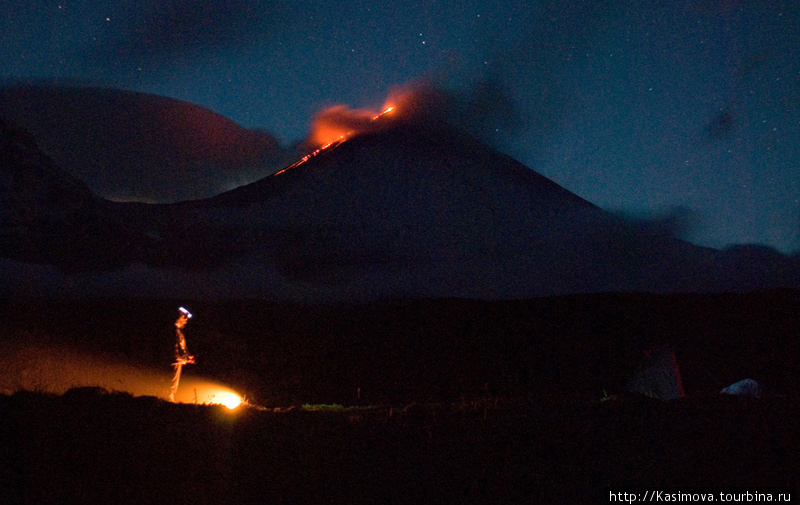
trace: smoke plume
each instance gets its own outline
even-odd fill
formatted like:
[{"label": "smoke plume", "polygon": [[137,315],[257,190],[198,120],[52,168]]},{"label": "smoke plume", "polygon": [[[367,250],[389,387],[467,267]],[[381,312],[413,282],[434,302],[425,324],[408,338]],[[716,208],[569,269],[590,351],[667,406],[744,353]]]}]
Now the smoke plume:
[{"label": "smoke plume", "polygon": [[491,143],[499,136],[522,126],[522,121],[510,96],[496,80],[486,79],[466,91],[456,91],[428,80],[421,80],[391,89],[387,99],[380,111],[350,108],[344,105],[337,105],[324,109],[315,116],[306,142],[312,146],[321,146],[342,138],[379,130],[396,120],[412,124],[421,129],[446,126],[454,127],[467,132],[481,140]]}]

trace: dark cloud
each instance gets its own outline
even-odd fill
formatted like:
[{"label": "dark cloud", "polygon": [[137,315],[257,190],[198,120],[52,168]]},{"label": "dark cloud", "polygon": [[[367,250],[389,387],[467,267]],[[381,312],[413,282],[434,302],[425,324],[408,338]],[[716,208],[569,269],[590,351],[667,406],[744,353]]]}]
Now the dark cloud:
[{"label": "dark cloud", "polygon": [[489,77],[464,90],[453,90],[427,82],[420,82],[392,93],[388,103],[397,106],[399,116],[409,120],[421,123],[440,123],[444,122],[470,133],[483,141],[490,141],[514,132],[524,125],[515,102],[499,81]]},{"label": "dark cloud", "polygon": [[123,25],[110,45],[105,44],[99,48],[102,57],[106,57],[111,52],[129,57],[152,56],[170,56],[201,51],[210,51],[244,46],[260,42],[268,38],[283,27],[287,18],[285,4],[279,0],[231,0],[224,2],[208,0],[148,0],[132,4],[123,14],[123,18],[114,21]]},{"label": "dark cloud", "polygon": [[676,205],[662,211],[643,216],[621,211],[614,213],[629,230],[637,235],[642,235],[653,238],[672,238],[687,239],[698,229],[698,216],[693,210],[686,206]]},{"label": "dark cloud", "polygon": [[447,125],[463,130],[484,141],[490,141],[520,127],[522,123],[511,98],[496,81],[485,80],[466,90],[455,91],[429,81],[421,80],[404,86],[393,89],[381,110],[351,109],[343,105],[326,108],[316,115],[306,142],[311,146],[319,146],[345,136],[377,130],[386,126],[389,121],[396,120],[413,123],[419,128]]},{"label": "dark cloud", "polygon": [[500,47],[492,50],[488,75],[484,80],[493,83],[494,89],[506,90],[509,108],[513,106],[514,127],[504,135],[501,128],[491,139],[493,146],[523,160],[529,166],[534,169],[545,162],[545,152],[555,138],[564,131],[565,119],[578,95],[571,67],[574,61],[602,47],[609,36],[608,28],[620,11],[620,2],[553,0],[542,5],[542,12],[534,28],[509,48]]},{"label": "dark cloud", "polygon": [[728,107],[712,117],[705,125],[704,130],[705,139],[711,141],[725,139],[729,138],[734,129],[736,121],[736,117],[733,108]]},{"label": "dark cloud", "polygon": [[286,148],[269,132],[244,128],[215,112],[190,103],[154,95],[109,89],[62,86],[27,85],[0,89],[0,113],[21,125],[35,137],[40,148],[68,173],[84,182],[98,195],[112,199],[166,202],[207,197],[271,174],[288,164],[295,154],[290,148]]}]

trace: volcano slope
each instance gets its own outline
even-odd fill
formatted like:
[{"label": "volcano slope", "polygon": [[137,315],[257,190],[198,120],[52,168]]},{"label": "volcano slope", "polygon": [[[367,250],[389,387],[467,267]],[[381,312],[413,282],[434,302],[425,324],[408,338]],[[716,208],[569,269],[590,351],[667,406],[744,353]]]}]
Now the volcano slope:
[{"label": "volcano slope", "polygon": [[[397,120],[386,128],[360,135],[324,150],[285,171],[209,199],[163,206],[119,206],[115,210],[159,238],[137,261],[176,268],[171,294],[182,296],[318,300],[456,296],[465,298],[502,299],[594,292],[642,291],[659,293],[741,291],[800,285],[800,271],[797,259],[753,247],[720,251],[692,245],[649,227],[621,219],[580,198],[528,168],[453,129],[436,126],[426,128]],[[190,292],[177,273],[182,268],[198,269]]]}]

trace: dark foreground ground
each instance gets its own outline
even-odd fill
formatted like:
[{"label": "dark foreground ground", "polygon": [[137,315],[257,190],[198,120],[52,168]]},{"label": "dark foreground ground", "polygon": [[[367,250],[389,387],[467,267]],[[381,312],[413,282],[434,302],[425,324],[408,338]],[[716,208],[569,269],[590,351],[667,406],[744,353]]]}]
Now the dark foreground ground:
[{"label": "dark foreground ground", "polygon": [[723,396],[698,396],[665,402],[641,396],[623,396],[590,403],[544,404],[522,400],[489,399],[459,404],[413,404],[399,410],[387,407],[338,408],[333,406],[276,411],[242,407],[232,412],[221,406],[175,405],[157,399],[83,388],[58,396],[26,392],[0,397],[0,503],[187,503],[198,504],[257,503],[372,503],[609,503],[609,488],[618,491],[641,489],[756,491],[778,488],[794,493],[800,474],[800,420],[797,402],[784,397],[750,398]]},{"label": "dark foreground ground", "polygon": [[[763,293],[690,295],[604,294],[499,302],[460,300],[401,300],[362,305],[307,306],[246,301],[196,302],[181,300],[102,300],[43,304],[12,301],[0,303],[0,337],[50,349],[78,349],[90,355],[110,356],[132,366],[170,371],[178,305],[184,305],[195,314],[185,333],[198,362],[187,372],[231,386],[261,408],[241,408],[232,412],[220,406],[176,405],[155,398],[77,388],[61,396],[10,390],[0,391],[0,504],[29,503],[370,503],[609,503],[609,491],[687,489],[762,491],[769,487],[800,489],[800,292],[784,290]],[[674,349],[687,397],[669,402],[624,392],[626,384],[649,349],[664,344]],[[758,380],[766,393],[761,399],[720,395],[721,388],[746,377]],[[350,408],[302,409],[302,404],[354,406]]]}]

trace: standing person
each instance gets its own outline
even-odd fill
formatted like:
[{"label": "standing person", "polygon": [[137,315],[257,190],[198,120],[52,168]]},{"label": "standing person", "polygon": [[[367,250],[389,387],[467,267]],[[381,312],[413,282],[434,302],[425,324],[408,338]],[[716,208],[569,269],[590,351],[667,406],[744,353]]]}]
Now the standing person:
[{"label": "standing person", "polygon": [[192,315],[189,311],[182,307],[179,307],[180,315],[175,324],[176,330],[175,361],[172,366],[176,369],[173,377],[172,384],[170,391],[170,401],[174,402],[175,395],[177,391],[183,364],[194,364],[194,356],[189,354],[185,337],[182,330],[185,327]]}]

